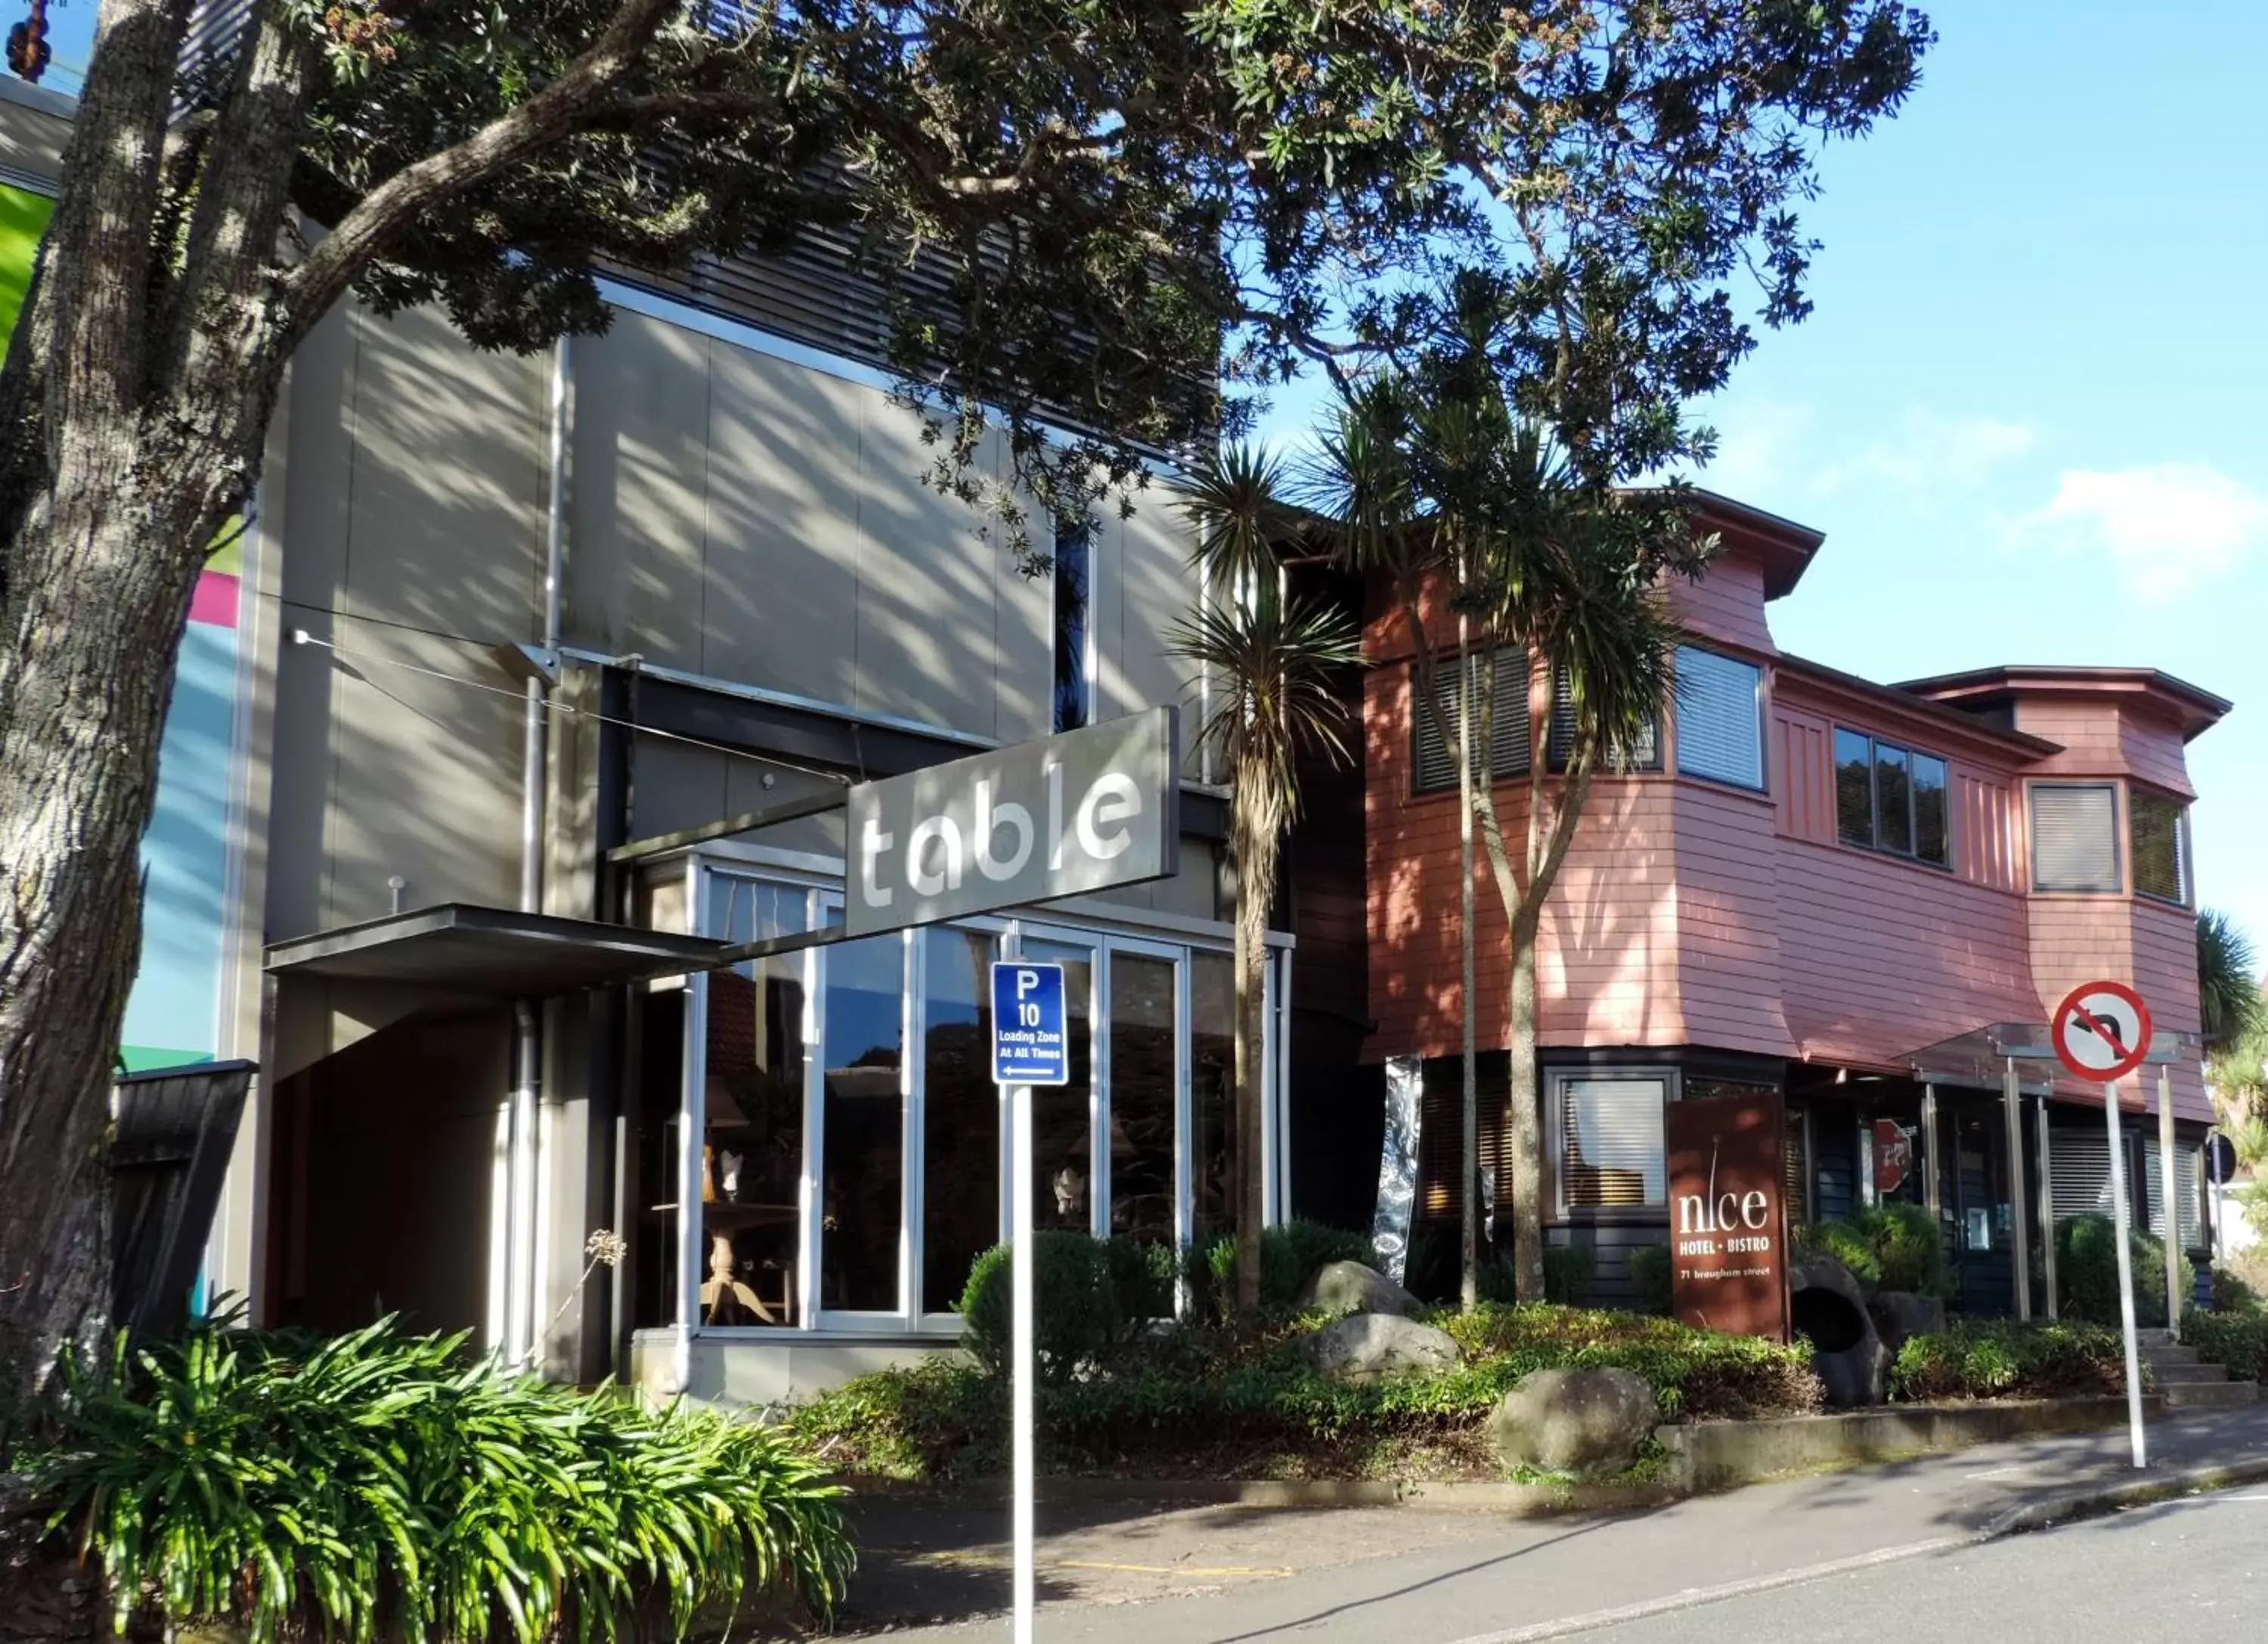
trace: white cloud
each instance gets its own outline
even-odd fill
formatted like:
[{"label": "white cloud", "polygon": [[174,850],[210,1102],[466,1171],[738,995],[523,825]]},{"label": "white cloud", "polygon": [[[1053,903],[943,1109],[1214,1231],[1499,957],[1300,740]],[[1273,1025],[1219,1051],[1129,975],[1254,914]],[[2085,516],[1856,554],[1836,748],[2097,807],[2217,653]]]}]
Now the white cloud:
[{"label": "white cloud", "polygon": [[1798,490],[1813,418],[1811,406],[1794,402],[1755,402],[1733,403],[1702,419],[1713,424],[1719,436],[1716,453],[1697,477],[1699,484],[1737,500],[1769,509],[1785,505]]},{"label": "white cloud", "polygon": [[2171,600],[2236,571],[2268,536],[2268,496],[2205,464],[2176,462],[2108,471],[2070,469],[2062,473],[2051,500],[2017,523],[2019,546],[2107,557],[2126,591],[2148,601]]},{"label": "white cloud", "polygon": [[2028,424],[1985,417],[1951,417],[1920,408],[1908,408],[1893,432],[1870,441],[1852,460],[1830,468],[1820,476],[1821,490],[1829,491],[1859,481],[1885,482],[1896,486],[1938,491],[1977,490],[2007,463],[2029,453],[2037,443],[2037,432]]}]

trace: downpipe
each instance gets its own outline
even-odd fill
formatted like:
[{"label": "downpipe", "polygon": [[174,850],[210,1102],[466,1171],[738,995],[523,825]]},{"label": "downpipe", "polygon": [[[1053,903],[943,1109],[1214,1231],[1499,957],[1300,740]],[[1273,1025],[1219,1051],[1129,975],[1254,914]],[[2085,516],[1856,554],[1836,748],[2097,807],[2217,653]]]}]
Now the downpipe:
[{"label": "downpipe", "polygon": [[[569,345],[563,337],[554,345],[549,371],[548,471],[541,670],[526,681],[523,715],[519,904],[522,912],[541,912],[544,889],[546,761],[551,673],[556,667],[561,639],[568,431]],[[543,1230],[538,1226],[542,1060],[541,1001],[523,998],[513,1005],[513,1074],[507,1116],[507,1283],[503,1349],[514,1367],[531,1369],[540,1359],[540,1253]]]}]

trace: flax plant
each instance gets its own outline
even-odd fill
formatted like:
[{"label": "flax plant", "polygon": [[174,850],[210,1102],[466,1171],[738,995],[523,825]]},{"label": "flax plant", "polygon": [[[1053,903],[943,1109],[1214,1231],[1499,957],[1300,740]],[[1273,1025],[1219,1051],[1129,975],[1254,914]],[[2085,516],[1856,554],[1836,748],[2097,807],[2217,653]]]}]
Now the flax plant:
[{"label": "flax plant", "polygon": [[245,1625],[255,1644],[304,1632],[350,1640],[612,1640],[632,1618],[658,1609],[681,1639],[703,1608],[791,1586],[821,1616],[832,1611],[853,1561],[833,1485],[784,1432],[681,1404],[659,1408],[608,1388],[585,1395],[469,1358],[460,1337],[409,1337],[388,1320],[329,1340],[200,1323],[180,1343],[120,1353],[106,1375],[71,1374],[58,1441],[30,1463],[35,1486],[107,1575],[122,1630],[136,1608],[153,1607],[166,1624],[217,1618]]}]

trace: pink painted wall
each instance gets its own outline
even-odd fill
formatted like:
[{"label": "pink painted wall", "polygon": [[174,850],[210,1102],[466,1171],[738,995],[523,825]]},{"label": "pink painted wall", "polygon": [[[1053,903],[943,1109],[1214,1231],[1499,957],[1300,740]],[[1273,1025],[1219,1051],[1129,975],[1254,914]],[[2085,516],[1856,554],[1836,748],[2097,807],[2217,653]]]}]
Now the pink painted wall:
[{"label": "pink painted wall", "polygon": [[[1550,902],[1538,950],[1543,1042],[1596,1047],[1689,1043],[1898,1072],[1920,1048],[2000,1021],[2043,1021],[2071,984],[2102,975],[2132,981],[2170,1028],[2195,1030],[2197,1009],[2191,914],[2141,898],[2029,895],[2024,783],[2029,777],[2111,776],[2189,795],[2179,722],[2127,691],[2021,697],[2017,728],[2061,746],[2049,754],[1977,720],[1790,662],[1768,667],[1767,796],[1665,775],[1600,782]],[[1455,796],[1410,793],[1410,695],[1403,630],[1373,620],[1366,707],[1373,1056],[1452,1054],[1459,1043]],[[1948,870],[1840,844],[1836,833],[1831,736],[1837,724],[1883,735],[1948,759],[1954,860]],[[1698,586],[1673,586],[1668,597],[1700,638],[1773,657],[1760,568],[1734,550]],[[1477,1039],[1484,1047],[1506,1043],[1508,959],[1501,908],[1484,857],[1477,859]],[[1516,851],[1525,823],[1523,780],[1498,790],[1504,823]],[[2176,1070],[2177,1112],[2211,1117],[2194,1070]]]}]

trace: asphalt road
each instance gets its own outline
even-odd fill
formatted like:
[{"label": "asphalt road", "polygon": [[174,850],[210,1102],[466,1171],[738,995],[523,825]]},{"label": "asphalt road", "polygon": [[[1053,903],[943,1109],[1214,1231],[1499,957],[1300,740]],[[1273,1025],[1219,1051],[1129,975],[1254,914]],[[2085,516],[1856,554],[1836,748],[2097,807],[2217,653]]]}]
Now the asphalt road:
[{"label": "asphalt road", "polygon": [[2051,1530],[1874,1567],[1569,1635],[1590,1644],[1833,1644],[1842,1640],[1988,1640],[1990,1644],[2087,1644],[2091,1641],[2260,1637],[2263,1599],[2268,1599],[2268,1490],[2250,1486],[2126,1512]]}]

